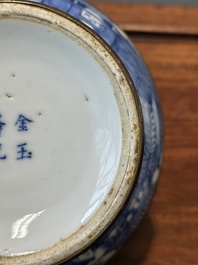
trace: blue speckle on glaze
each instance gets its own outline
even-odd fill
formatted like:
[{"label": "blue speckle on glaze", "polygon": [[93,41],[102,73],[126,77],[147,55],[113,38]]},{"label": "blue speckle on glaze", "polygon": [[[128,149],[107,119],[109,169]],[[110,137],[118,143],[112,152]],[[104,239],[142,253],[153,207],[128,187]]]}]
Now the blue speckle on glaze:
[{"label": "blue speckle on glaze", "polygon": [[144,122],[144,152],[141,170],[139,176],[135,189],[126,207],[115,223],[100,240],[78,257],[72,261],[64,263],[70,265],[80,264],[83,265],[97,265],[102,264],[108,260],[120,247],[129,235],[137,226],[144,214],[149,204],[155,190],[158,178],[161,159],[163,134],[162,129],[162,119],[160,107],[153,82],[147,68],[139,54],[131,42],[124,33],[119,30],[107,17],[86,2],[78,0],[48,0],[38,1],[35,2],[41,2],[66,12],[83,22],[91,28],[103,38],[112,48],[121,59],[129,73],[133,81],[138,93],[142,107]]}]

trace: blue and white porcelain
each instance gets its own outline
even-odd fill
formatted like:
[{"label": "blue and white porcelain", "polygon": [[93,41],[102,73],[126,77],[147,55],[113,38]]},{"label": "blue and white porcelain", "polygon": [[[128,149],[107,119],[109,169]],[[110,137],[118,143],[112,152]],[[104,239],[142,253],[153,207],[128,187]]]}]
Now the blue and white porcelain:
[{"label": "blue and white porcelain", "polygon": [[103,264],[114,255],[137,226],[145,213],[157,186],[162,156],[163,134],[161,110],[153,81],[139,53],[124,33],[102,13],[83,0],[48,0],[28,2],[18,0],[14,1],[5,0],[0,2],[0,78],[3,84],[0,90],[0,163],[2,175],[0,182],[1,213],[0,226],[0,264],[45,265],[55,264],[82,265],[96,265]]}]

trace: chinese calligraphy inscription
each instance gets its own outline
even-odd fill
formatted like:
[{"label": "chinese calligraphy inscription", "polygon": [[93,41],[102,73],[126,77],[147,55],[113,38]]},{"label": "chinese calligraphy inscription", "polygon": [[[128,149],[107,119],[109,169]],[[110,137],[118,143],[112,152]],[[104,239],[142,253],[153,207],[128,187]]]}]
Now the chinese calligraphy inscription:
[{"label": "chinese calligraphy inscription", "polygon": [[15,126],[18,126],[18,131],[28,131],[28,129],[27,124],[31,122],[33,122],[33,121],[29,119],[22,115],[19,115],[19,116],[15,124]]},{"label": "chinese calligraphy inscription", "polygon": [[30,152],[27,150],[26,149],[27,143],[24,143],[17,145],[17,148],[19,148],[17,152],[19,156],[18,155],[17,160],[25,159],[28,158],[32,158],[32,152]]},{"label": "chinese calligraphy inscription", "polygon": [[[23,143],[19,143],[16,147],[16,160],[32,159],[32,152],[28,150],[27,145],[29,145],[25,142],[21,142]],[[33,120],[32,120],[21,114],[19,114],[17,119],[14,125],[17,127],[17,131],[20,132],[26,132],[29,130],[28,125],[28,124],[33,122]],[[0,137],[2,137],[2,132],[6,123],[1,120],[2,119],[2,115],[0,113]],[[2,143],[0,143],[0,160],[6,160],[8,156],[2,152]]]},{"label": "chinese calligraphy inscription", "polygon": [[[0,160],[5,160],[7,156],[5,155],[0,155]],[[0,152],[2,148],[2,144],[0,144]]]},{"label": "chinese calligraphy inscription", "polygon": [[[0,120],[0,136],[0,138],[3,130],[3,128],[6,124]],[[0,118],[1,120],[2,115],[0,113]]]}]

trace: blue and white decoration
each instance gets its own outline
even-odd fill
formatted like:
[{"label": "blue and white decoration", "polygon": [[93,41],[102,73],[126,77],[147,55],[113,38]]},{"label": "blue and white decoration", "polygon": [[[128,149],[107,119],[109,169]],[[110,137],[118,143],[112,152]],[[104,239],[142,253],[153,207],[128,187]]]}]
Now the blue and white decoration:
[{"label": "blue and white decoration", "polygon": [[104,264],[121,246],[129,235],[137,226],[144,214],[149,204],[155,190],[158,181],[162,150],[162,141],[163,139],[161,111],[153,82],[147,69],[142,59],[133,45],[124,33],[117,28],[108,18],[86,2],[78,0],[45,0],[41,1],[36,1],[59,9],[68,13],[87,25],[102,37],[113,49],[123,62],[131,77],[137,90],[142,106],[144,122],[144,153],[141,171],[134,191],[126,207],[115,223],[100,240],[78,257],[71,261],[64,264],[74,265],[78,264],[83,265],[95,265]]},{"label": "blue and white decoration", "polygon": [[[17,145],[17,149],[16,151],[17,155],[16,160],[20,160],[31,159],[32,157],[32,152],[30,152],[26,149],[27,145],[27,143],[26,142],[22,142]],[[23,115],[19,114],[17,119],[14,125],[17,129],[18,132],[24,132],[28,131],[28,127],[27,124],[33,122],[33,121],[27,118]],[[2,132],[7,124],[7,123],[1,121],[1,119],[3,115],[1,113],[0,116],[0,138],[4,138],[2,136]],[[1,142],[0,147],[0,160],[4,160],[9,159],[9,154],[7,157],[7,154],[2,155],[1,152],[1,150],[3,145]]]}]

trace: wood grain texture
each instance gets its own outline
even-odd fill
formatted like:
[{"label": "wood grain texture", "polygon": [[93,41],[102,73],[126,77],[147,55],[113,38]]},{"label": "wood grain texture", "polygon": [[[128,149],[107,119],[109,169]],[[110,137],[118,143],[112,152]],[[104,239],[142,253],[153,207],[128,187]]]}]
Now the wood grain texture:
[{"label": "wood grain texture", "polygon": [[198,38],[191,37],[149,34],[138,34],[130,33],[129,35],[143,57],[154,79],[162,106],[164,121],[165,138],[164,155],[163,163],[159,185],[149,210],[141,223],[137,229],[117,255],[107,265],[197,265],[198,263]]},{"label": "wood grain texture", "polygon": [[161,5],[130,4],[101,2],[99,1],[89,1],[104,13],[108,15],[113,21],[123,29],[127,31],[140,32],[147,32],[178,34],[198,35],[198,8],[196,7],[169,6]]}]

